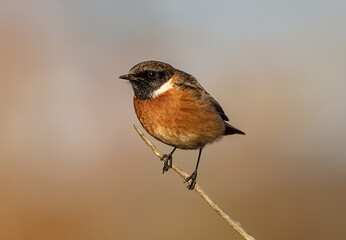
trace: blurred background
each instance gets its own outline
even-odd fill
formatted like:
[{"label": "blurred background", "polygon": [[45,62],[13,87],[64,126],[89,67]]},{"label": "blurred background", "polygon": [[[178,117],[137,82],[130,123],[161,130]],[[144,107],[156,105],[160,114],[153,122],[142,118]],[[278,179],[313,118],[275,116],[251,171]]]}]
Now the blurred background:
[{"label": "blurred background", "polygon": [[[133,65],[143,60],[161,60],[194,75],[201,83],[222,105],[232,124],[246,132],[247,136],[231,136],[205,149],[200,165],[198,183],[223,209],[242,224],[249,233],[258,239],[346,239],[346,110],[346,1],[152,1],[43,1],[4,1],[0,7],[0,238],[7,240],[110,239],[176,239],[183,236],[187,239],[242,239],[194,192],[188,191],[181,178],[172,171],[162,176],[162,164],[134,131],[132,124],[139,124],[132,105],[133,93],[129,83],[118,79],[119,75],[126,74]],[[174,162],[188,173],[192,173],[197,157],[197,151],[180,151],[174,155]],[[164,154],[172,149],[150,138]]]}]

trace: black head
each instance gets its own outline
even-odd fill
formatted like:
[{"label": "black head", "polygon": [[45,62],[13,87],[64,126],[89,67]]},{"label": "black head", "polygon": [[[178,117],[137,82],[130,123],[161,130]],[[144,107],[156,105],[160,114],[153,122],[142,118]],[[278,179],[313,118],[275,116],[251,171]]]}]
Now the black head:
[{"label": "black head", "polygon": [[170,65],[162,62],[156,61],[146,61],[138,64],[131,68],[128,74],[120,76],[119,78],[129,80],[133,88],[136,97],[141,100],[145,100],[149,99],[153,96],[153,92],[158,89],[172,77],[174,73],[174,68]]}]

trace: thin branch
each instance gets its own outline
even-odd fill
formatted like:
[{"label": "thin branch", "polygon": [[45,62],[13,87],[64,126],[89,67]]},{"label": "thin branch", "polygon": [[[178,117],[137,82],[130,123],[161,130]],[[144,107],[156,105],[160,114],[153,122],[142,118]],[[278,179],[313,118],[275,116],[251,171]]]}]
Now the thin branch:
[{"label": "thin branch", "polygon": [[[255,238],[248,234],[238,222],[229,216],[212,200],[210,198],[201,188],[198,184],[196,184],[194,190],[212,207],[221,217],[239,233],[244,239],[249,240],[255,240]],[[135,124],[134,127],[137,132],[144,141],[159,158],[161,159],[163,156],[157,149],[148,139],[138,128]],[[173,164],[172,169],[176,172],[185,180],[189,175],[177,166]]]}]

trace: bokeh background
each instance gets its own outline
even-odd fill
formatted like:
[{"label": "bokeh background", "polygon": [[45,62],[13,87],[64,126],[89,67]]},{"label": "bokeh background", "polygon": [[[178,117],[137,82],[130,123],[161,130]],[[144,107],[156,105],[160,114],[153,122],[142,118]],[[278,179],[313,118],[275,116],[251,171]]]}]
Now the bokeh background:
[{"label": "bokeh background", "polygon": [[[106,1],[34,1],[1,1],[0,15],[0,238],[5,240],[134,239],[214,239],[241,239],[196,193],[188,191],[181,178],[171,171],[162,176],[162,164],[133,130],[132,123],[139,124],[132,106],[132,90],[128,82],[119,80],[118,76],[126,73],[135,64],[144,60],[161,60],[194,75],[221,104],[233,124],[246,132],[247,136],[231,136],[205,149],[200,166],[198,182],[222,208],[241,223],[247,231],[258,239],[346,239],[346,26],[346,1]],[[177,151],[174,157],[174,162],[190,174],[193,170],[198,151]],[[153,140],[164,154],[172,148]]]}]

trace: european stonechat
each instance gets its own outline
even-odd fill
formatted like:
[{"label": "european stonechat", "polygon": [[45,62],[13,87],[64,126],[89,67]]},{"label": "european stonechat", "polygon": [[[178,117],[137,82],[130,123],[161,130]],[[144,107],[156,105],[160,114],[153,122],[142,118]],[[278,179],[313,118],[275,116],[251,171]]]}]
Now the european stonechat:
[{"label": "european stonechat", "polygon": [[189,74],[177,69],[166,63],[155,61],[146,61],[138,64],[131,68],[128,74],[120,76],[121,79],[129,80],[132,86],[134,93],[134,107],[138,118],[143,127],[151,136],[164,143],[174,147],[170,153],[163,156],[164,164],[163,173],[172,167],[172,155],[177,148],[188,150],[199,149],[199,153],[197,163],[194,171],[185,181],[187,182],[191,181],[187,187],[191,190],[195,188],[198,167],[203,147],[221,138],[226,135],[239,134],[245,135],[245,133],[229,124],[229,120],[219,103],[209,94],[205,91],[196,78]]}]

